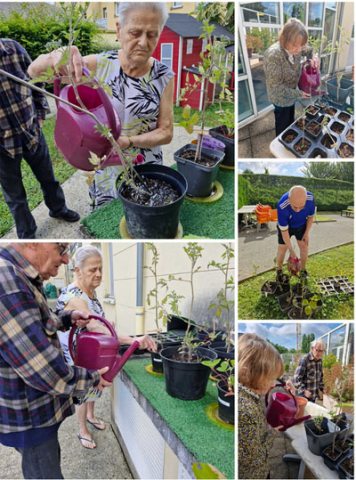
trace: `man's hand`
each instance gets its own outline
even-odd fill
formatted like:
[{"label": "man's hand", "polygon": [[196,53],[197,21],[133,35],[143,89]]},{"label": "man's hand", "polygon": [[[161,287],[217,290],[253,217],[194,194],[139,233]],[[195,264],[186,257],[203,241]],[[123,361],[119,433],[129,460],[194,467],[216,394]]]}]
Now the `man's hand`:
[{"label": "man's hand", "polygon": [[148,335],[145,335],[145,336],[137,338],[134,338],[134,340],[138,341],[140,344],[139,349],[146,349],[150,351],[151,352],[156,352],[157,350],[157,345],[153,338]]},{"label": "man's hand", "polygon": [[81,311],[77,310],[73,310],[71,316],[72,323],[75,324],[78,328],[82,328],[86,327],[90,320],[90,317],[88,313]]},{"label": "man's hand", "polygon": [[308,398],[308,399],[312,397],[312,393],[308,390],[305,390],[303,393],[306,398]]},{"label": "man's hand", "polygon": [[290,250],[290,257],[294,259],[298,257],[297,256],[294,250],[293,249],[292,247]]},{"label": "man's hand", "polygon": [[102,391],[104,388],[113,386],[112,385],[112,382],[107,381],[101,376],[104,374],[109,370],[109,367],[104,367],[96,371],[100,374],[100,379],[99,384],[95,387],[99,390]]}]

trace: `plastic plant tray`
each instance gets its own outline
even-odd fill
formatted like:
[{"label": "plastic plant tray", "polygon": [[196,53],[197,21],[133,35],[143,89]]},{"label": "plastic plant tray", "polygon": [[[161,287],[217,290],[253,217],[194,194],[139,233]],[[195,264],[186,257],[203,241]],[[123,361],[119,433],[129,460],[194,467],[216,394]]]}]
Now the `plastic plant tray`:
[{"label": "plastic plant tray", "polygon": [[318,280],[317,284],[320,288],[322,293],[325,295],[330,296],[343,294],[347,294],[354,295],[354,285],[349,281],[347,277],[339,276],[335,276],[333,277],[328,277],[324,279]]},{"label": "plastic plant tray", "polygon": [[[331,117],[327,128],[323,125],[321,132],[316,136],[308,132],[303,130],[297,126],[297,122],[304,117],[304,115],[300,117],[289,127],[276,138],[290,151],[299,158],[315,158],[318,154],[323,158],[341,158],[338,152],[341,144],[345,143],[349,145],[354,149],[354,143],[346,139],[346,136],[351,128],[353,128],[354,116],[347,112],[330,104],[324,100],[322,100],[323,108],[316,101],[315,103],[320,109],[316,116],[312,120],[309,116],[305,120],[305,129],[311,122],[318,121],[320,124],[324,115]],[[311,144],[303,155],[295,150],[295,145],[303,139],[303,137]],[[331,134],[335,139],[335,146],[332,148],[327,148],[322,142],[324,138],[327,134]],[[344,126],[344,131],[338,134],[330,129],[330,128],[336,121]],[[285,141],[285,137],[290,130],[296,133],[295,138],[289,143]],[[341,120],[339,116],[342,112],[346,113],[349,117],[347,122]],[[329,108],[333,108],[336,113],[332,116],[324,111]],[[353,153],[352,156],[346,158],[351,158],[355,155]]]}]

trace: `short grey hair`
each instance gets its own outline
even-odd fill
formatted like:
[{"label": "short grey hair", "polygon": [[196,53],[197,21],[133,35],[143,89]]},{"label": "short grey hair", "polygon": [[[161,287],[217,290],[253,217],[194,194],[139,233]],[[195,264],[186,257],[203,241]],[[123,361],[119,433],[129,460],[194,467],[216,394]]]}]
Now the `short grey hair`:
[{"label": "short grey hair", "polygon": [[295,189],[302,189],[305,193],[306,194],[307,194],[307,190],[304,186],[300,185],[294,185],[296,186],[292,186],[289,191],[289,197],[292,194]]},{"label": "short grey hair", "polygon": [[99,249],[91,245],[86,245],[79,248],[78,249],[75,253],[74,262],[74,267],[77,268],[82,269],[87,259],[93,257],[99,257],[102,261],[102,254]]},{"label": "short grey hair", "polygon": [[127,15],[130,11],[142,9],[150,9],[154,11],[159,13],[161,17],[161,21],[160,25],[162,29],[167,21],[169,14],[166,6],[164,2],[120,2],[118,9],[118,14],[120,21],[124,24],[126,20]]},{"label": "short grey hair", "polygon": [[317,346],[317,345],[321,345],[323,348],[324,351],[325,349],[325,344],[322,340],[318,339],[313,341],[310,343],[310,349],[311,349]]}]

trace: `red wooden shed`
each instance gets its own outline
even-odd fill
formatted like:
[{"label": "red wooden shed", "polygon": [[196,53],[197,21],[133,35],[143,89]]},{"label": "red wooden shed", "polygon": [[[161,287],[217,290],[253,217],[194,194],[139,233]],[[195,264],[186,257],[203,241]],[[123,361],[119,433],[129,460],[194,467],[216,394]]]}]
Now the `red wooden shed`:
[{"label": "red wooden shed", "polygon": [[[161,34],[157,47],[153,53],[153,57],[170,67],[175,74],[174,102],[179,105],[180,90],[190,84],[194,83],[193,74],[198,74],[196,67],[200,62],[200,53],[205,47],[203,40],[199,38],[202,32],[202,23],[191,16],[187,14],[170,14],[166,24]],[[199,110],[202,108],[203,88],[198,88],[191,94],[186,96],[182,104],[188,103],[191,107]],[[234,35],[223,27],[217,25],[212,36],[216,38],[227,37],[231,44],[234,40]],[[210,103],[214,97],[214,87],[211,83],[208,88],[208,102]]]}]

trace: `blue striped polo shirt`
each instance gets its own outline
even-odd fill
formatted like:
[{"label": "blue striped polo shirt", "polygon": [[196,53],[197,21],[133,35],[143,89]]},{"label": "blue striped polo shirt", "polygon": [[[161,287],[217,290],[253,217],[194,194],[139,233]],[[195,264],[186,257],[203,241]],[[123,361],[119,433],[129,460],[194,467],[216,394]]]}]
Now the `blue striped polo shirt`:
[{"label": "blue striped polo shirt", "polygon": [[299,228],[305,225],[307,221],[307,219],[315,214],[315,206],[314,197],[311,192],[307,191],[307,198],[306,203],[303,209],[299,212],[294,211],[290,205],[289,196],[289,192],[284,193],[279,201],[277,206],[278,220],[278,225],[281,230],[287,230],[289,227],[294,228]]}]

